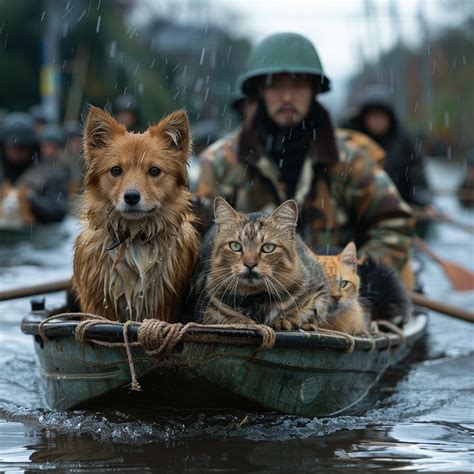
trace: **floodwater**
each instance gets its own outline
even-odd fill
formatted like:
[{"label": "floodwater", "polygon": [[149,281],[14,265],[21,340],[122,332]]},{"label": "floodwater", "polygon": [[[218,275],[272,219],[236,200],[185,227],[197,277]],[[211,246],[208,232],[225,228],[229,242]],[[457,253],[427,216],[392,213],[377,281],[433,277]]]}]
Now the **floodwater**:
[{"label": "floodwater", "polygon": [[[409,359],[389,370],[361,405],[349,414],[323,418],[308,418],[238,412],[196,412],[140,413],[139,407],[129,411],[87,411],[59,412],[49,410],[44,401],[31,339],[20,332],[19,323],[29,307],[28,299],[0,302],[0,471],[72,470],[76,472],[139,472],[148,471],[171,472],[338,472],[342,469],[355,472],[417,471],[422,472],[472,472],[474,467],[473,435],[474,431],[474,327],[468,323],[431,313],[428,336]],[[78,226],[71,220],[46,236],[32,236],[32,240],[0,247],[0,289],[66,278],[71,272],[71,245]],[[435,228],[428,244],[441,256],[474,270],[473,236],[443,224]],[[436,299],[473,310],[474,293],[454,293],[440,268],[427,261],[423,279],[428,295]],[[463,168],[435,162],[429,169],[436,189],[452,189],[460,179]],[[437,196],[438,205],[461,221],[473,224],[474,215],[461,209],[450,193]],[[48,304],[61,304],[64,297],[60,294],[48,296]]]}]

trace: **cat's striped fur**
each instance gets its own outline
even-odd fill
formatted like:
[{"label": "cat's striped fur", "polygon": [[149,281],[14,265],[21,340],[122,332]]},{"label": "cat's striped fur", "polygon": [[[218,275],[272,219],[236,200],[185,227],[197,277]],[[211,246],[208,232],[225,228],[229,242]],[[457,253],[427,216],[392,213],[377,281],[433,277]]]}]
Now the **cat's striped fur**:
[{"label": "cat's striped fur", "polygon": [[292,200],[285,202],[270,215],[261,213],[245,214],[237,213],[222,197],[215,200],[215,212],[216,224],[203,242],[199,270],[195,278],[194,289],[197,299],[196,309],[197,319],[206,324],[247,324],[256,322],[269,325],[278,330],[304,329],[315,330],[321,324],[326,323],[329,300],[328,282],[320,264],[306,245],[295,232],[298,215],[296,202]]}]

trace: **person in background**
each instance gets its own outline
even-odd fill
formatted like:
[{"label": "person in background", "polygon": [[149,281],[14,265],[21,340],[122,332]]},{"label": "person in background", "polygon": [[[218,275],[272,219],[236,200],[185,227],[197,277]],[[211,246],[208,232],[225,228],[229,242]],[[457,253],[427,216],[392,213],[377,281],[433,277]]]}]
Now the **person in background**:
[{"label": "person in background", "polygon": [[36,223],[52,223],[62,221],[68,212],[68,195],[67,182],[68,176],[64,167],[56,157],[41,156],[36,135],[34,131],[34,123],[32,117],[28,114],[20,112],[14,112],[5,117],[2,137],[0,167],[0,225],[22,225]]},{"label": "person in background", "polygon": [[131,95],[127,94],[123,94],[115,98],[112,109],[114,117],[123,125],[127,128],[128,131],[136,132],[140,132],[139,119],[139,109],[138,104],[135,98]]},{"label": "person in background", "polygon": [[357,112],[343,126],[364,133],[381,146],[386,151],[386,157],[384,161],[384,168],[392,179],[404,200],[410,205],[420,208],[428,214],[434,216],[435,210],[432,206],[433,197],[426,174],[424,160],[421,149],[403,128],[397,116],[396,111],[391,99],[390,91],[384,85],[375,85],[368,87],[361,100]]},{"label": "person in background", "polygon": [[412,285],[409,261],[415,222],[410,208],[401,198],[392,181],[376,162],[375,156],[383,156],[383,150],[367,137],[359,133],[335,130],[327,110],[317,101],[317,96],[330,89],[330,80],[324,73],[320,59],[312,43],[306,37],[292,33],[279,33],[267,37],[250,54],[247,71],[242,82],[243,93],[256,98],[257,108],[252,120],[206,149],[201,156],[201,171],[196,190],[197,195],[204,198],[224,197],[238,211],[247,212],[271,210],[289,198],[293,198],[299,203],[300,217],[299,231],[310,245],[343,247],[351,241],[355,241],[361,256],[367,255],[393,266],[403,272],[403,278],[408,285]]},{"label": "person in background", "polygon": [[30,107],[29,112],[30,115],[33,119],[34,125],[33,123],[34,130],[37,136],[39,136],[44,128],[47,124],[52,123],[52,119],[47,112],[44,106],[40,104],[37,104]]},{"label": "person in background", "polygon": [[70,170],[70,195],[77,194],[81,187],[83,182],[84,172],[84,168],[82,158],[82,149],[83,127],[79,122],[71,122],[66,124],[64,128],[66,137],[65,149],[64,153],[65,161]]}]

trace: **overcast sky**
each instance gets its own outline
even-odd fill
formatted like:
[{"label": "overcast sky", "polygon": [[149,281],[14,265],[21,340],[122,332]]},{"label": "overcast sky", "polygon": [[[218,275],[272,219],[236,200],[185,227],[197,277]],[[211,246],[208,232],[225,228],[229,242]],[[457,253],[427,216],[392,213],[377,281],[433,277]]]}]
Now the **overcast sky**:
[{"label": "overcast sky", "polygon": [[339,109],[345,100],[347,80],[356,72],[363,62],[363,58],[373,59],[382,51],[387,50],[399,39],[411,46],[426,45],[420,10],[430,36],[441,27],[459,22],[474,15],[474,0],[148,0],[150,8],[183,23],[215,24],[228,29],[236,35],[249,37],[255,42],[272,33],[286,31],[298,32],[310,38],[316,46],[325,70],[333,85],[331,92],[321,97],[332,110]]},{"label": "overcast sky", "polygon": [[448,23],[456,23],[474,13],[474,0],[148,0],[153,8],[182,21],[215,23],[243,36],[250,36],[255,42],[274,32],[288,31],[299,32],[309,37],[317,47],[328,76],[336,78],[346,77],[354,73],[362,61],[363,55],[370,58],[376,56],[378,52],[390,48],[399,36],[408,44],[419,44],[423,39],[418,12],[422,11],[431,32]]}]

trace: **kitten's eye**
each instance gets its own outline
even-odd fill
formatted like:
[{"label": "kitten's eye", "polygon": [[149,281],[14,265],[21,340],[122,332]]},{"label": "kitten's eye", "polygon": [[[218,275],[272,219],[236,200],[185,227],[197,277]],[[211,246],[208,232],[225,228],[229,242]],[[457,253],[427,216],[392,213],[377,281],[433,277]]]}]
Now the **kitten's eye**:
[{"label": "kitten's eye", "polygon": [[272,243],[267,243],[262,246],[262,251],[265,253],[270,253],[274,251],[276,247],[276,245]]},{"label": "kitten's eye", "polygon": [[230,249],[235,252],[240,252],[242,251],[242,247],[240,243],[235,241],[233,241],[229,243],[229,245]]},{"label": "kitten's eye", "polygon": [[161,173],[161,169],[157,167],[151,167],[148,172],[150,176],[156,177],[157,176]]},{"label": "kitten's eye", "polygon": [[110,173],[115,177],[116,177],[122,174],[122,168],[119,166],[115,166],[111,168]]},{"label": "kitten's eye", "polygon": [[347,280],[340,280],[339,285],[341,288],[345,288],[348,285],[349,281]]}]

